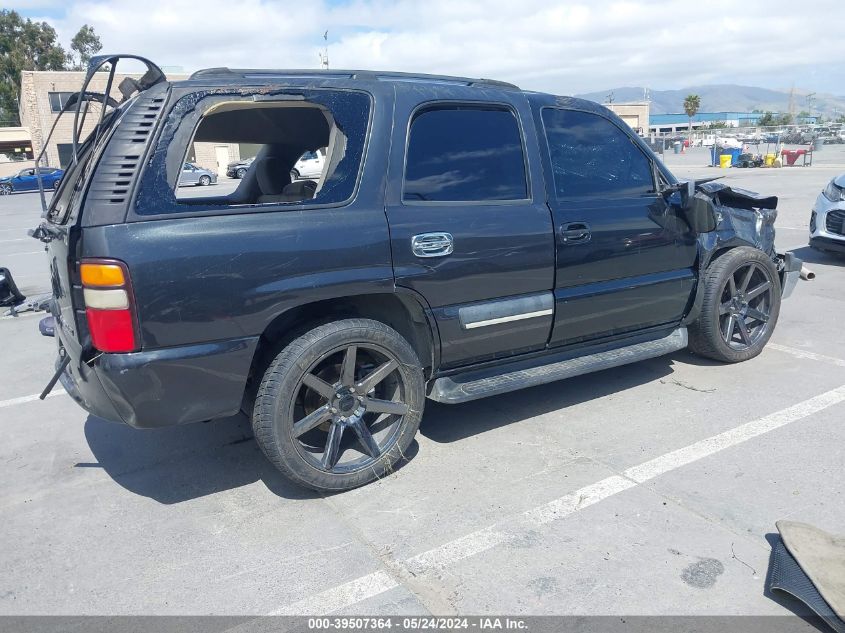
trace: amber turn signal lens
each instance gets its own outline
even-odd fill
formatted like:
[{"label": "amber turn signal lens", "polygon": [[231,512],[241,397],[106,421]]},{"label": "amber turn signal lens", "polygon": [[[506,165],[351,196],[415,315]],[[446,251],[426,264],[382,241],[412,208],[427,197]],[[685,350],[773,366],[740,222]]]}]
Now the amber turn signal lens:
[{"label": "amber turn signal lens", "polygon": [[80,267],[80,275],[83,286],[93,287],[114,286],[121,286],[125,284],[124,272],[120,266],[113,264],[82,263]]}]

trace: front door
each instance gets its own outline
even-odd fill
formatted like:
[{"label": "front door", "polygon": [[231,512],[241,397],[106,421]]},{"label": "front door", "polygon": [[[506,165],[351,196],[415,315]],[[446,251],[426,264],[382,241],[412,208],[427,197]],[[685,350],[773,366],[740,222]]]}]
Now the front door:
[{"label": "front door", "polygon": [[544,158],[549,201],[553,214],[556,232],[557,268],[555,295],[555,322],[550,344],[562,345],[611,336],[679,322],[685,311],[695,283],[696,239],[677,209],[670,207],[658,192],[653,161],[622,122],[606,118],[602,113],[555,107],[535,107],[535,119],[542,128],[548,148]]},{"label": "front door", "polygon": [[554,251],[552,224],[542,185],[542,176],[537,159],[537,140],[527,103],[521,94],[501,91],[495,104],[477,102],[478,88],[433,87],[434,99],[422,104],[414,87],[398,84],[387,205],[396,284],[420,294],[433,310],[441,338],[441,365],[448,368],[545,348],[553,320]]},{"label": "front door", "polygon": [[35,169],[27,169],[21,171],[14,179],[13,187],[17,191],[26,191],[33,190],[38,188],[38,180],[35,174]]}]

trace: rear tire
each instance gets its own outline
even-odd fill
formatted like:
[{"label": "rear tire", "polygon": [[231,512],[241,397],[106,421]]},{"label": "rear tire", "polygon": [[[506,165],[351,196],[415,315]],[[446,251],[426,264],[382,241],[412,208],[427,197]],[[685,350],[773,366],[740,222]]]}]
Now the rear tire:
[{"label": "rear tire", "polygon": [[8,195],[12,193],[12,189],[11,185],[7,184],[0,184],[0,195]]},{"label": "rear tire", "polygon": [[247,171],[243,168],[238,168],[236,172],[236,176],[238,179],[242,179],[245,175]]},{"label": "rear tire", "polygon": [[210,185],[211,181],[210,177],[206,175],[204,175],[199,178],[198,184],[201,186],[206,186]]},{"label": "rear tire", "polygon": [[770,338],[778,318],[781,299],[781,286],[775,265],[765,253],[752,247],[739,247],[729,251],[710,264],[702,278],[704,296],[699,316],[689,327],[689,347],[696,354],[719,361],[733,363],[749,360],[760,353]]},{"label": "rear tire", "polygon": [[347,319],[319,326],[288,344],[274,359],[265,373],[258,389],[252,416],[255,437],[264,454],[287,477],[298,484],[320,491],[339,491],[357,487],[389,474],[399,460],[404,459],[420,423],[425,399],[423,371],[413,348],[396,331],[382,323],[367,319]]}]

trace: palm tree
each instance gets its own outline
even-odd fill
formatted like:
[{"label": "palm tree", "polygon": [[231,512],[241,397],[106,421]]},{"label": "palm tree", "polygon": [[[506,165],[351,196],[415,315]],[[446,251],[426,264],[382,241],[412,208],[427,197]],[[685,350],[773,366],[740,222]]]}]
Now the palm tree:
[{"label": "palm tree", "polygon": [[696,94],[689,94],[684,100],[684,109],[689,119],[688,134],[691,142],[692,130],[692,118],[696,115],[700,108],[700,97]]}]

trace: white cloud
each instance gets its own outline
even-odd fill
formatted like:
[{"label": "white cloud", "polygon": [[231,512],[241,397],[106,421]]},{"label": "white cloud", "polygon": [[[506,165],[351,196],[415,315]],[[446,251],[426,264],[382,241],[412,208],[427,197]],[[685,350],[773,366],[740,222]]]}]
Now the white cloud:
[{"label": "white cloud", "polygon": [[661,0],[557,2],[534,0],[477,2],[470,0],[387,1],[379,0],[280,2],[265,0],[65,0],[66,13],[60,20],[51,19],[66,43],[83,22],[92,25],[101,37],[105,51],[144,54],[162,65],[180,65],[189,70],[212,66],[253,67],[318,67],[323,31],[329,30],[329,53],[333,68],[373,68],[489,77],[513,81],[524,87],[567,94],[627,85],[674,88],[703,83],[742,83],[787,89],[793,82],[800,88],[845,94],[845,71],[839,62],[845,57],[845,40],[832,25],[845,22],[845,4],[840,0],[820,0],[807,12],[784,0],[757,1],[713,0],[701,2]]}]

